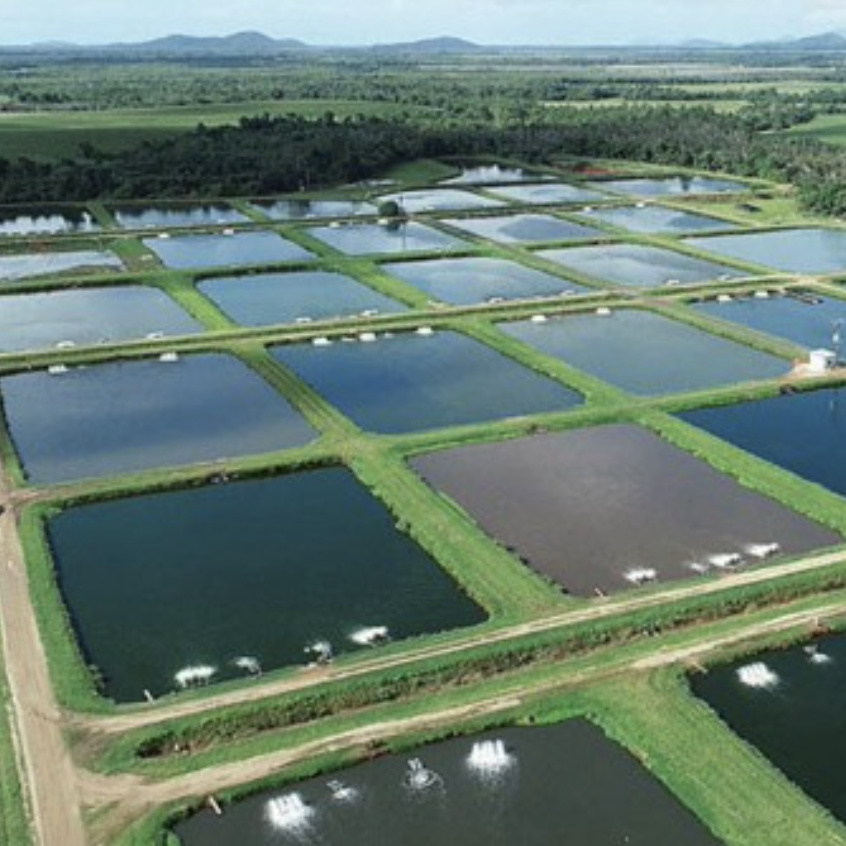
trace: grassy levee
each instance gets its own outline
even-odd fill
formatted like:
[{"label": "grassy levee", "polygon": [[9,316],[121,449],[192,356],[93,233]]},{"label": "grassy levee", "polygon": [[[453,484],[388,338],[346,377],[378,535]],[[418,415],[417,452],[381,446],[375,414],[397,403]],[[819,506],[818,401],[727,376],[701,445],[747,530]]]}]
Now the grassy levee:
[{"label": "grassy levee", "polygon": [[201,324],[208,331],[212,332],[219,331],[223,332],[236,330],[240,327],[215,304],[201,293],[197,288],[192,277],[186,277],[182,274],[166,273],[157,278],[155,284]]}]

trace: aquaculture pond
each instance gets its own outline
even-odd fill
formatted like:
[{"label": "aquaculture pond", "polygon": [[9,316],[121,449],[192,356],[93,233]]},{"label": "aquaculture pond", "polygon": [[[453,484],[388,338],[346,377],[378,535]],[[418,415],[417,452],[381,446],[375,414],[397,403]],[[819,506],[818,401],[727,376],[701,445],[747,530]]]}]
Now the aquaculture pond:
[{"label": "aquaculture pond", "polygon": [[843,471],[846,461],[846,388],[802,393],[724,407],[694,411],[681,415],[683,419],[745,450],[842,495],[846,495],[846,476]]},{"label": "aquaculture pond", "polygon": [[846,822],[846,795],[842,789],[846,772],[846,635],[837,635],[780,651],[771,651],[711,669],[707,674],[694,677],[691,682],[695,693],[709,703],[727,724],[768,758],[796,784],[841,820]]},{"label": "aquaculture pond", "polygon": [[130,229],[159,229],[224,225],[250,222],[248,217],[225,204],[162,204],[146,206],[125,206],[113,208],[113,214],[116,220],[122,227]]},{"label": "aquaculture pond", "polygon": [[445,188],[441,189],[418,190],[386,195],[379,198],[380,202],[395,201],[409,214],[449,210],[467,210],[502,207],[505,203],[467,191]]},{"label": "aquaculture pond", "polygon": [[609,197],[598,192],[562,183],[544,183],[538,184],[495,187],[489,189],[498,196],[517,202],[528,204],[546,205],[596,202],[610,199]]},{"label": "aquaculture pond", "polygon": [[694,304],[696,310],[718,318],[736,323],[757,331],[785,338],[798,344],[813,349],[836,349],[840,344],[838,338],[843,336],[846,323],[846,301],[807,293],[796,293],[784,295],[768,295],[766,299],[758,297],[737,297],[728,302],[710,300]]},{"label": "aquaculture pond", "polygon": [[484,258],[460,258],[397,263],[382,266],[385,271],[425,292],[433,298],[456,305],[469,305],[499,300],[518,299],[590,292],[590,289],[567,280],[509,261]]},{"label": "aquaculture pond", "polygon": [[536,214],[517,214],[517,215],[444,220],[444,222],[477,236],[504,243],[535,243],[599,239],[605,237],[604,233],[594,229],[551,216]]},{"label": "aquaculture pond", "polygon": [[71,509],[49,523],[49,534],[60,585],[87,660],[104,673],[107,695],[119,701],[143,700],[145,689],[157,695],[176,689],[315,661],[322,650],[308,651],[309,645],[328,644],[334,653],[364,649],[388,639],[400,639],[479,623],[486,617],[420,547],[396,529],[394,517],[346,470],[329,469],[275,478],[141,497]]},{"label": "aquaculture pond", "polygon": [[673,178],[608,180],[593,182],[593,187],[632,196],[651,197],[719,194],[748,192],[749,186],[738,181],[697,177],[671,177]]},{"label": "aquaculture pond", "polygon": [[549,727],[510,729],[433,744],[401,755],[391,755],[280,790],[257,795],[234,804],[221,818],[206,810],[176,827],[183,846],[292,846],[305,843],[332,846],[429,846],[595,846],[602,844],[637,846],[717,846],[718,842],[685,807],[630,754],[585,721],[573,721]]},{"label": "aquaculture pond", "polygon": [[345,316],[361,315],[372,316],[378,313],[394,313],[404,310],[404,306],[347,276],[328,272],[296,272],[292,273],[268,274],[213,279],[202,282],[199,289],[239,324],[251,326],[330,319]]},{"label": "aquaculture pond", "polygon": [[201,331],[202,327],[163,292],[154,288],[133,285],[111,288],[92,288],[0,296],[0,353],[79,345],[94,345],[164,335],[185,335]]},{"label": "aquaculture pond", "polygon": [[643,208],[637,207],[625,207],[595,210],[588,214],[582,213],[589,221],[597,221],[633,232],[646,234],[657,233],[672,235],[682,233],[736,229],[738,225],[711,217],[680,211],[659,206],[648,206]]},{"label": "aquaculture pond", "polygon": [[94,232],[102,229],[91,213],[83,209],[44,206],[39,208],[25,207],[5,207],[0,210],[0,236],[23,236]]},{"label": "aquaculture pond", "polygon": [[659,248],[625,244],[612,244],[555,250],[547,250],[537,253],[542,257],[587,276],[627,287],[654,287],[677,284],[696,284],[714,280],[741,278],[744,274],[724,265],[709,262]]},{"label": "aquaculture pond", "polygon": [[428,251],[444,251],[462,246],[462,242],[444,233],[430,227],[414,222],[393,222],[388,224],[361,224],[332,227],[319,227],[308,230],[311,235],[343,253],[351,255],[384,254],[398,254]]},{"label": "aquaculture pond", "polygon": [[376,215],[376,207],[367,202],[352,200],[321,200],[299,199],[281,199],[279,200],[257,200],[250,203],[253,208],[272,219],[284,221],[291,220],[325,219],[372,215]]},{"label": "aquaculture pond", "polygon": [[391,337],[381,336],[369,343],[362,341],[337,342],[329,346],[297,345],[276,347],[272,353],[279,361],[293,370],[363,428],[383,433],[397,433],[482,422],[502,418],[565,410],[581,403],[582,399],[578,394],[527,369],[490,348],[463,335],[450,332],[437,332],[430,336],[406,333]]},{"label": "aquaculture pond", "polygon": [[502,325],[501,329],[510,335],[550,355],[634,394],[655,395],[694,391],[753,380],[773,379],[785,375],[790,369],[789,362],[653,313],[639,310],[620,310],[606,316],[591,314],[575,315],[550,320],[546,323],[520,322]]},{"label": "aquaculture pond", "polygon": [[46,252],[0,255],[0,283],[17,281],[29,278],[37,278],[67,273],[72,271],[80,275],[84,273],[106,270],[122,270],[124,266],[120,259],[112,252],[92,250],[80,250],[64,252]]},{"label": "aquaculture pond", "polygon": [[37,371],[0,378],[0,390],[10,431],[28,477],[36,483],[53,483],[132,472],[279,450],[304,445],[317,435],[280,394],[238,359],[218,354],[207,354],[162,361],[155,359],[72,368],[64,372]]},{"label": "aquaculture pond", "polygon": [[797,229],[690,239],[689,244],[709,253],[789,273],[822,275],[846,271],[846,231],[823,229]]},{"label": "aquaculture pond", "polygon": [[441,184],[467,185],[490,185],[516,183],[535,180],[539,178],[537,174],[533,174],[521,168],[508,167],[497,165],[464,168],[461,175],[444,180]]},{"label": "aquaculture pond", "polygon": [[670,581],[727,569],[720,556],[739,555],[744,564],[760,563],[763,557],[749,553],[752,546],[778,544],[778,554],[794,554],[841,543],[839,536],[740,485],[645,429],[630,425],[615,425],[487,445],[475,445],[414,458],[411,465],[434,487],[459,503],[486,532],[522,556],[531,566],[575,595],[590,597],[598,592],[610,593],[657,581]]},{"label": "aquaculture pond", "polygon": [[260,265],[267,265],[285,262],[304,262],[315,258],[312,253],[272,232],[241,232],[236,234],[206,235],[191,235],[163,238],[147,238],[143,243],[156,254],[166,267],[174,269],[184,269]]}]

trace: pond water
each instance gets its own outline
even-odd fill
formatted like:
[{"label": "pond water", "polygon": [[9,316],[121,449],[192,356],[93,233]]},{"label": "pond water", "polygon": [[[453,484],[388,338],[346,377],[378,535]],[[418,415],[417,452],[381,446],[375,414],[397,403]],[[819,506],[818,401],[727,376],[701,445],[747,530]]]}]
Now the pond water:
[{"label": "pond water", "polygon": [[693,239],[688,240],[691,245],[713,254],[759,265],[788,273],[822,275],[846,271],[846,231],[823,229],[798,229]]},{"label": "pond water", "polygon": [[559,204],[599,202],[610,199],[606,195],[590,190],[563,183],[546,183],[542,184],[522,185],[492,188],[491,191],[497,195],[510,200],[528,204],[549,205]]},{"label": "pond water", "polygon": [[724,265],[708,262],[659,248],[624,244],[614,244],[541,251],[538,255],[593,278],[610,282],[618,285],[644,288],[663,286],[671,282],[682,284],[694,284],[725,278],[742,278],[742,273]]},{"label": "pond water", "polygon": [[462,246],[462,242],[442,232],[415,222],[394,222],[390,224],[360,224],[335,227],[319,227],[309,230],[311,235],[343,253],[351,255],[384,254],[398,254],[428,251],[444,251]]},{"label": "pond water", "polygon": [[113,208],[113,214],[118,224],[125,228],[134,229],[159,229],[224,225],[250,222],[248,217],[225,204],[163,204],[146,206],[125,206]]},{"label": "pond water", "polygon": [[291,220],[325,219],[372,215],[376,214],[376,207],[367,202],[351,200],[320,200],[298,199],[281,199],[279,200],[256,200],[251,203],[252,207],[274,220],[286,221]]},{"label": "pond water", "polygon": [[702,195],[746,192],[750,190],[747,185],[738,181],[697,177],[673,177],[671,178],[643,179],[632,179],[601,181],[593,183],[593,187],[602,190],[607,190],[633,196],[653,197],[666,196]]},{"label": "pond water", "polygon": [[36,483],[54,483],[267,452],[303,445],[315,437],[315,433],[281,395],[238,359],[219,354],[187,356],[173,363],[147,360],[74,368],[60,375],[41,371],[0,378],[0,389],[10,431],[29,478]]},{"label": "pond water", "polygon": [[28,253],[24,254],[0,254],[0,283],[17,281],[29,278],[38,278],[66,273],[73,271],[78,274],[104,270],[123,270],[123,264],[119,258],[111,252],[91,250],[80,251]]},{"label": "pond water", "polygon": [[563,241],[600,239],[607,236],[598,230],[550,216],[537,214],[519,214],[517,215],[444,220],[444,222],[472,234],[488,239],[505,243],[537,243]]},{"label": "pond water", "polygon": [[633,232],[647,234],[652,233],[673,234],[706,231],[716,231],[736,229],[736,224],[710,217],[657,206],[649,206],[645,208],[635,208],[629,207],[606,209],[598,209],[584,216],[590,221],[601,221],[607,224]]},{"label": "pond water", "polygon": [[5,207],[0,210],[0,236],[22,236],[93,232],[102,229],[91,213],[83,209],[44,206],[36,209],[29,207]]},{"label": "pond water", "polygon": [[88,660],[105,674],[107,695],[124,702],[142,700],[145,688],[157,695],[179,688],[176,673],[190,667],[214,667],[213,682],[247,675],[242,657],[254,658],[264,671],[311,662],[306,646],[327,640],[338,653],[370,648],[354,639],[366,628],[386,627],[391,638],[401,639],[482,622],[485,616],[421,548],[395,528],[393,517],[347,470],[331,469],[135,498],[72,509],[50,522],[49,529],[60,585]]},{"label": "pond water", "polygon": [[[717,846],[717,841],[692,814],[630,754],[585,721],[572,721],[550,727],[511,729],[429,745],[403,755],[392,755],[281,790],[263,793],[234,804],[221,818],[203,811],[175,829],[184,846],[293,846],[298,843],[336,846],[498,846]],[[422,762],[416,782],[410,781],[411,761]],[[428,781],[429,787],[413,788]]]},{"label": "pond water", "polygon": [[820,296],[814,293],[782,296],[770,296],[767,300],[751,297],[735,298],[731,303],[722,303],[712,300],[695,304],[696,310],[724,320],[734,322],[757,331],[785,338],[810,349],[834,349],[838,347],[835,337],[844,334],[843,329],[846,324],[846,301],[838,299]]},{"label": "pond water", "polygon": [[284,262],[300,262],[314,260],[314,255],[298,245],[272,232],[242,232],[232,235],[191,235],[166,238],[148,238],[143,243],[156,254],[166,267],[174,269],[186,269],[277,264]]},{"label": "pond water", "polygon": [[66,290],[43,293],[0,296],[0,352],[10,352],[50,348],[59,344],[90,345],[144,338],[153,332],[168,335],[185,335],[202,331],[202,327],[163,292],[154,288],[132,285],[119,287]]},{"label": "pond water", "polygon": [[465,168],[460,175],[443,181],[441,184],[470,185],[487,185],[516,183],[538,179],[537,175],[528,172],[521,168],[515,168],[496,165]]},{"label": "pond water", "polygon": [[[707,675],[696,676],[692,682],[695,693],[709,703],[729,726],[766,756],[796,784],[846,823],[846,795],[843,790],[846,763],[846,636],[838,635],[781,651],[770,651],[710,670]],[[758,664],[771,674],[766,676],[767,683],[757,687],[743,682],[740,671],[746,675]]]},{"label": "pond water", "polygon": [[843,472],[846,461],[846,389],[815,391],[729,406],[684,413],[681,418],[758,456],[842,495],[846,495],[846,477]]},{"label": "pond water", "polygon": [[760,563],[744,552],[747,545],[779,543],[782,553],[791,555],[841,543],[838,535],[747,489],[649,431],[630,425],[617,425],[456,449],[415,458],[411,465],[434,487],[459,503],[486,532],[521,555],[530,565],[574,594],[591,598],[596,592],[615,593],[639,585],[632,574],[641,569],[655,570],[654,579],[662,582],[690,578],[699,572],[720,572],[708,562],[713,555],[740,554],[747,563]]},{"label": "pond water", "polygon": [[773,379],[784,375],[791,369],[788,362],[737,343],[707,333],[651,312],[622,310],[605,317],[592,314],[568,316],[540,324],[523,321],[500,326],[506,333],[546,353],[634,394],[653,395],[688,392],[753,380]]},{"label": "pond water", "polygon": [[265,274],[207,280],[197,287],[238,323],[248,326],[260,326],[308,320],[321,320],[358,315],[364,312],[395,313],[405,310],[404,306],[347,276],[326,272],[296,272],[281,274]]},{"label": "pond water", "polygon": [[495,299],[516,299],[559,295],[563,293],[583,293],[591,291],[584,286],[508,261],[483,258],[459,258],[383,265],[383,270],[407,283],[416,287],[436,299],[456,305],[469,305],[482,303]]},{"label": "pond water", "polygon": [[466,191],[450,189],[431,189],[402,192],[383,196],[379,198],[380,202],[396,201],[409,215],[424,212],[450,210],[466,210],[503,207],[504,203]]},{"label": "pond water", "polygon": [[363,428],[383,433],[399,433],[481,422],[502,418],[565,410],[579,404],[582,398],[571,390],[540,376],[482,344],[458,333],[438,332],[429,337],[406,333],[391,337],[380,336],[374,343],[338,342],[328,347],[298,345],[277,347],[272,351],[275,357],[293,370]]}]

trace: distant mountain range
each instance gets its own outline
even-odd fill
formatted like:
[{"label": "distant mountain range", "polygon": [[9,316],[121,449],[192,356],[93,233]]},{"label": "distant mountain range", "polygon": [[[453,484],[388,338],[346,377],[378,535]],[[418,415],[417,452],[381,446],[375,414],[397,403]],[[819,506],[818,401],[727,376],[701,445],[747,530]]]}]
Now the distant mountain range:
[{"label": "distant mountain range", "polygon": [[[98,45],[82,45],[60,42],[51,42],[22,46],[0,46],[0,52],[89,55],[126,55],[137,58],[146,57],[268,57],[313,50],[353,49],[384,54],[436,55],[441,54],[463,55],[482,52],[555,49],[556,45],[546,45],[543,49],[536,45],[502,47],[481,45],[461,38],[446,36],[402,43],[379,44],[368,47],[350,48],[322,46],[317,47],[293,38],[277,39],[256,31],[246,31],[224,36],[206,37],[177,34],[147,41]],[[846,52],[846,35],[838,32],[829,32],[809,37],[737,45],[706,39],[693,39],[674,45],[655,45],[641,44],[622,49],[651,49],[700,51],[731,50],[822,52]]]}]

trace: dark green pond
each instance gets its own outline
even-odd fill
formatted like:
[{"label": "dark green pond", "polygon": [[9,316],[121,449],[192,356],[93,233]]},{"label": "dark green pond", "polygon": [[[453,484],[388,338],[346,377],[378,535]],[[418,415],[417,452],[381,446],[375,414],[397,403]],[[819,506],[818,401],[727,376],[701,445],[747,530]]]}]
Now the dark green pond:
[{"label": "dark green pond", "polygon": [[725,277],[738,278],[742,276],[741,272],[720,264],[705,261],[659,248],[624,244],[614,244],[541,251],[538,255],[593,278],[624,286],[639,287],[658,287],[673,282],[681,284],[696,284]]},{"label": "dark green pond", "polygon": [[437,189],[419,190],[390,194],[379,198],[379,202],[396,201],[409,215],[424,212],[466,210],[502,207],[505,203],[467,191],[445,188]]},{"label": "dark green pond", "polygon": [[372,215],[376,214],[375,206],[362,201],[332,200],[284,199],[280,200],[258,200],[251,203],[254,208],[274,220],[288,220],[325,219]]},{"label": "dark green pond", "polygon": [[315,259],[310,252],[272,232],[243,232],[231,235],[191,235],[166,238],[148,238],[143,243],[156,254],[167,268],[184,269],[265,265],[287,262],[301,262]]},{"label": "dark green pond", "polygon": [[133,285],[123,287],[82,289],[0,296],[0,352],[7,352],[42,349],[62,345],[90,345],[142,338],[150,334],[185,335],[201,331],[201,326],[159,289]]},{"label": "dark green pond", "polygon": [[258,326],[293,322],[297,320],[320,320],[361,314],[365,312],[394,313],[406,310],[403,305],[346,276],[325,272],[296,272],[283,274],[266,274],[206,280],[199,285],[199,289],[239,324],[250,326]]},{"label": "dark green pond", "polygon": [[148,360],[75,368],[57,375],[41,371],[0,378],[0,390],[11,434],[30,480],[39,483],[51,483],[131,472],[278,450],[303,445],[316,437],[313,431],[281,395],[239,360],[225,355],[209,354],[184,357],[173,363]]},{"label": "dark green pond", "polygon": [[444,220],[444,222],[457,228],[478,236],[503,243],[535,243],[588,240],[604,237],[604,233],[591,228],[550,216],[537,214],[519,214],[517,215]]},{"label": "dark green pond", "polygon": [[113,209],[113,214],[117,222],[123,227],[131,229],[159,229],[224,225],[249,222],[249,218],[226,204],[172,204],[171,205],[125,206]]},{"label": "dark green pond", "polygon": [[[695,693],[707,701],[740,736],[756,747],[796,784],[846,823],[846,794],[843,789],[846,772],[846,636],[839,635],[782,651],[771,651],[711,670],[707,675],[695,677],[692,682]],[[750,667],[757,669],[745,683],[740,675],[750,674]],[[759,664],[772,675],[764,675]]]},{"label": "dark green pond", "polygon": [[309,230],[310,234],[339,251],[351,255],[382,254],[398,254],[427,251],[442,251],[462,246],[460,241],[435,229],[416,223],[405,223],[343,225],[338,227],[317,227]]},{"label": "dark green pond", "polygon": [[587,597],[630,589],[640,584],[632,574],[645,569],[654,570],[654,580],[663,582],[690,578],[699,573],[719,573],[721,569],[710,560],[715,556],[737,554],[745,565],[761,563],[746,547],[776,543],[782,555],[795,555],[841,543],[839,535],[742,486],[649,431],[632,425],[615,425],[484,445],[475,445],[417,457],[411,464],[428,482],[460,504],[486,532],[519,553],[534,568],[575,595]]},{"label": "dark green pond", "polygon": [[746,450],[840,494],[846,495],[846,474],[842,471],[846,464],[846,389],[817,391],[718,408],[683,413],[682,418]]},{"label": "dark green pond", "polygon": [[0,255],[0,283],[17,281],[28,278],[35,278],[61,274],[73,271],[79,274],[91,271],[114,270],[123,270],[123,264],[117,256],[110,252],[90,250],[15,254]]},{"label": "dark green pond", "polygon": [[786,361],[650,312],[622,309],[605,318],[594,314],[569,316],[540,324],[521,322],[502,325],[501,329],[510,335],[544,352],[630,392],[642,395],[655,395],[694,391],[735,383],[776,378],[788,372],[791,365]]},{"label": "dark green pond", "polygon": [[0,210],[0,236],[25,236],[91,232],[101,230],[100,226],[91,214],[83,209],[74,209],[66,207],[54,207],[47,206],[36,209],[21,207],[6,207]]},{"label": "dark green pond", "polygon": [[68,510],[48,526],[61,588],[87,658],[105,673],[107,694],[120,701],[142,700],[145,688],[157,695],[179,688],[176,673],[190,667],[214,668],[209,682],[245,676],[242,658],[256,659],[263,671],[311,662],[305,647],[318,641],[329,641],[337,653],[369,648],[353,639],[365,628],[386,627],[390,637],[399,639],[480,623],[485,616],[420,547],[395,528],[392,516],[347,470],[330,469],[289,476],[123,500]]},{"label": "dark green pond", "polygon": [[629,207],[609,209],[597,209],[585,217],[590,221],[600,221],[613,226],[639,233],[654,233],[673,234],[706,231],[717,231],[738,228],[735,224],[709,217],[657,206],[649,206],[645,208],[635,208]]},{"label": "dark green pond", "polygon": [[744,183],[728,180],[697,177],[674,177],[672,178],[644,179],[634,179],[599,181],[593,184],[596,188],[633,196],[651,197],[666,196],[702,195],[746,192],[750,190]]},{"label": "dark green pond", "polygon": [[837,336],[843,336],[846,323],[846,301],[812,294],[796,296],[771,296],[768,300],[751,297],[735,298],[731,303],[722,303],[712,300],[695,304],[695,308],[699,311],[724,320],[734,322],[757,331],[785,338],[810,349],[837,349],[841,344]]},{"label": "dark green pond", "polygon": [[572,282],[508,261],[484,258],[462,258],[409,262],[383,265],[385,271],[425,292],[433,298],[456,305],[469,305],[487,302],[493,299],[521,299],[534,297],[555,296],[565,293],[585,293],[591,290]]},{"label": "dark green pond", "polygon": [[374,343],[337,342],[328,347],[300,345],[276,347],[272,353],[280,362],[290,367],[332,403],[363,428],[383,433],[402,433],[568,409],[581,403],[581,397],[571,390],[540,376],[482,344],[455,332],[437,332],[431,337],[403,334],[388,338],[381,335]]},{"label": "dark green pond", "polygon": [[[694,816],[630,754],[585,721],[572,721],[551,727],[511,729],[429,745],[403,755],[393,755],[280,790],[256,795],[232,806],[222,818],[204,811],[176,827],[184,846],[406,846],[705,846],[717,846],[718,842]],[[414,789],[410,780],[410,761],[419,761],[424,769],[419,783],[429,776],[431,786]]]},{"label": "dark green pond", "polygon": [[547,205],[600,202],[610,198],[598,192],[562,183],[542,183],[540,184],[494,187],[489,190],[499,196],[516,202],[534,205]]},{"label": "dark green pond", "polygon": [[846,271],[846,231],[823,229],[799,229],[690,239],[688,243],[709,253],[755,264],[785,272],[801,274],[829,274]]}]

